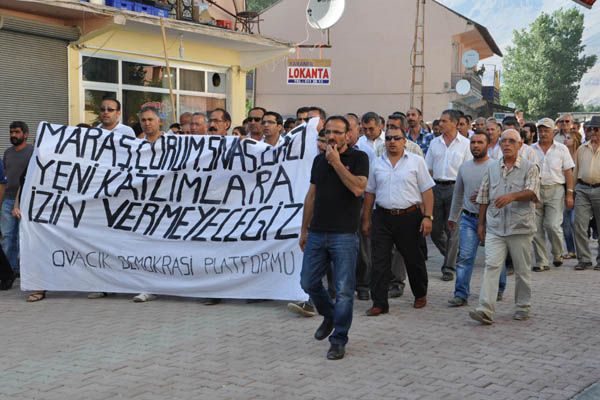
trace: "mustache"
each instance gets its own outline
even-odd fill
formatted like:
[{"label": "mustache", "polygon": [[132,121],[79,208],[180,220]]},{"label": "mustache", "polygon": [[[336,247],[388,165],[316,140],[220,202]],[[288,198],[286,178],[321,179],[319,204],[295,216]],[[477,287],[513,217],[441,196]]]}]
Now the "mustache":
[{"label": "mustache", "polygon": [[209,127],[208,131],[210,132],[214,132],[218,130],[217,129],[216,127]]}]

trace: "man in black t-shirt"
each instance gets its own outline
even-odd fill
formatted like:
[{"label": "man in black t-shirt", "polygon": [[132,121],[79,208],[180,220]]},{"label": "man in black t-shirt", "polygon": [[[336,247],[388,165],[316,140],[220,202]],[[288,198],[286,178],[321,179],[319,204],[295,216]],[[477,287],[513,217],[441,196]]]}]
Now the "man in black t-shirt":
[{"label": "man in black t-shirt", "polygon": [[[324,154],[318,155],[313,162],[311,173],[311,184],[305,199],[301,233],[299,244],[304,253],[301,277],[301,285],[304,291],[309,294],[319,314],[323,315],[324,319],[314,335],[317,340],[329,339],[331,346],[327,354],[327,359],[334,360],[343,358],[352,320],[358,238],[357,234],[362,195],[366,187],[369,167],[369,162],[367,154],[348,147],[346,135],[349,128],[349,122],[342,116],[333,116],[327,119],[325,126],[327,142],[327,148]],[[337,298],[333,303],[322,283],[322,279],[330,265],[330,260],[332,265]]]}]

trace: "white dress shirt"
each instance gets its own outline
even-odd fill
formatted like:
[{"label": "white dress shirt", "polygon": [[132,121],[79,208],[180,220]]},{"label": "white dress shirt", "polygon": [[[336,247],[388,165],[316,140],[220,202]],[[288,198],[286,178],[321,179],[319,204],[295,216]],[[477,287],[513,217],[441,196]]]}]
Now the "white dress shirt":
[{"label": "white dress shirt", "polygon": [[536,152],[532,147],[524,143],[522,143],[522,145],[519,151],[519,155],[523,158],[524,158],[533,163],[538,164],[539,164],[539,158]]},{"label": "white dress shirt", "polygon": [[[134,131],[132,128],[121,123],[118,123],[111,131],[131,136],[136,136]],[[100,123],[97,127],[104,129]]]},{"label": "white dress shirt", "polygon": [[457,132],[455,139],[447,146],[442,135],[433,139],[425,157],[426,164],[428,169],[433,172],[433,179],[443,181],[455,181],[460,167],[464,161],[472,159],[472,155],[470,151],[470,141],[466,138]]},{"label": "white dress shirt", "polygon": [[354,149],[362,151],[366,153],[369,159],[369,164],[373,163],[373,162],[377,157],[374,150],[372,146],[370,145],[365,141],[360,142],[360,139],[352,146]]},{"label": "white dress shirt", "polygon": [[493,159],[495,160],[499,160],[503,155],[500,145],[500,140],[498,140],[494,146],[489,145],[488,150],[488,156]]},{"label": "white dress shirt", "polygon": [[370,146],[374,151],[377,157],[381,155],[385,152],[385,132],[382,130],[379,136],[373,140],[371,140],[365,135],[361,136],[357,141],[357,145],[361,146],[363,145]]},{"label": "white dress shirt", "polygon": [[366,191],[375,195],[375,203],[379,206],[388,209],[405,209],[418,204],[422,203],[422,193],[436,185],[429,174],[426,164],[423,158],[412,153],[405,151],[403,155],[393,167],[386,153],[380,156],[371,164]]},{"label": "white dress shirt", "polygon": [[531,146],[539,159],[541,185],[547,185],[564,184],[565,182],[564,171],[575,167],[573,160],[567,147],[557,141],[553,141],[553,143],[548,149],[546,154],[539,145],[539,143],[535,143]]}]

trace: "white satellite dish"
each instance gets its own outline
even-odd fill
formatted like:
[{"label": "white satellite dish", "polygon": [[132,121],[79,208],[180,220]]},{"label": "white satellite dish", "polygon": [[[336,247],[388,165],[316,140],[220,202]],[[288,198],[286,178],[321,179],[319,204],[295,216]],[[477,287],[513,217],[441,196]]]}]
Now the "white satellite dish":
[{"label": "white satellite dish", "polygon": [[345,5],[345,0],[309,0],[306,11],[308,24],[313,28],[322,30],[327,29],[334,25],[341,17],[344,11]]},{"label": "white satellite dish", "polygon": [[471,85],[469,81],[464,79],[460,79],[456,84],[455,88],[457,93],[461,95],[465,95],[469,93],[471,89]]},{"label": "white satellite dish", "polygon": [[474,50],[470,50],[463,53],[462,58],[462,64],[467,68],[472,68],[476,66],[479,61],[479,53]]}]

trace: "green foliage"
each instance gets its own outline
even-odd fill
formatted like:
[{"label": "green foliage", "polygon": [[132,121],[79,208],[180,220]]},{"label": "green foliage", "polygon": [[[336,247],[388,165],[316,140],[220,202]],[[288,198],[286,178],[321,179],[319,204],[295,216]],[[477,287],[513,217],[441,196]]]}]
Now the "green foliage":
[{"label": "green foliage", "polygon": [[246,0],[247,8],[250,11],[261,11],[266,8],[278,1],[279,0]]},{"label": "green foliage", "polygon": [[583,55],[585,47],[582,43],[583,21],[583,14],[575,8],[566,10],[560,9],[551,14],[542,13],[530,26],[528,30],[513,31],[513,45],[507,49],[503,60],[504,80],[501,92],[501,100],[504,105],[511,101],[528,114],[536,118],[545,116],[554,117],[560,111],[567,111],[574,108],[583,74],[595,64],[597,57]]}]

